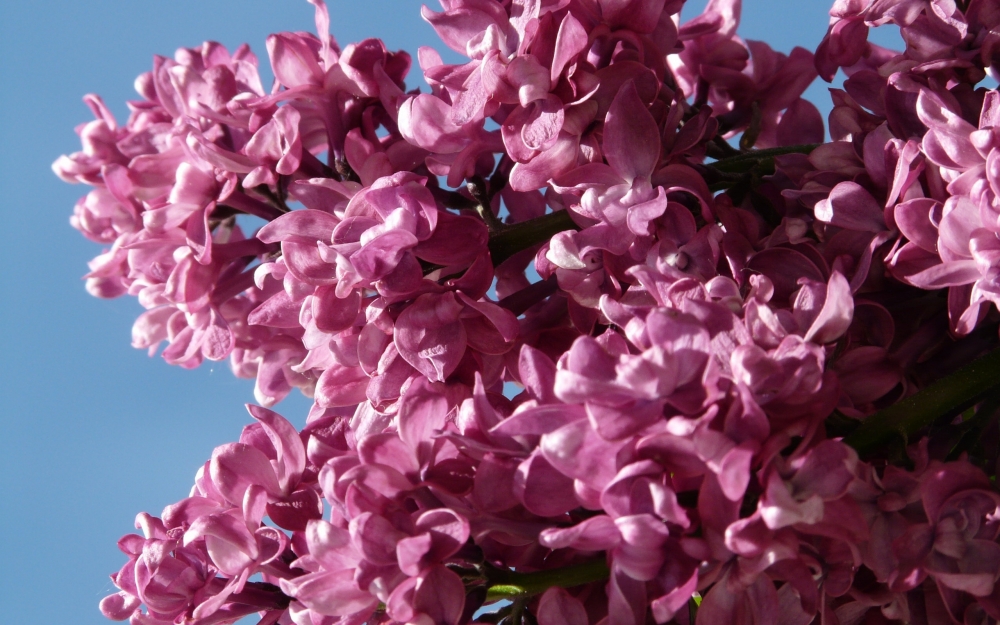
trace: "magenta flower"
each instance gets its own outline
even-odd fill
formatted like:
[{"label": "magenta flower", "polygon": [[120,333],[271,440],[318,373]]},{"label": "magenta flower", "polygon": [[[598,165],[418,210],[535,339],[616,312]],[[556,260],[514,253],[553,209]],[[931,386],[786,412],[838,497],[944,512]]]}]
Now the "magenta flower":
[{"label": "magenta flower", "polygon": [[[978,0],[838,1],[816,53],[798,47],[787,55],[738,35],[742,2],[717,0],[681,24],[682,2],[658,0],[448,0],[420,14],[465,62],[450,66],[430,47],[416,54],[429,92],[405,86],[412,58],[374,38],[340,47],[332,37],[326,3],[312,0],[317,33],[273,33],[266,44],[276,85],[265,93],[248,47],[230,53],[214,42],[153,61],[126,124],[119,124],[96,95],[84,98],[96,118],[78,128],[82,148],[52,165],[61,178],[93,187],[74,207],[71,225],[106,248],[91,262],[85,288],[97,297],[135,296],[145,310],[133,325],[133,344],[184,368],[228,358],[235,375],[255,378],[253,422],[201,466],[189,496],[137,521],[143,532],[118,543],[127,560],[100,608],[107,617],[139,624],[213,625],[257,614],[261,625],[466,624],[477,619],[516,625],[713,625],[717,623],[993,623],[1000,620],[996,400],[994,355],[962,368],[996,343],[1000,220],[996,176],[1000,95],[978,84],[997,67],[997,10]],[[844,89],[833,89],[828,143],[818,108],[801,96],[817,75],[829,80],[843,69]],[[269,409],[295,389],[314,401],[302,430]],[[867,42],[872,27],[898,26],[906,48],[897,53]],[[897,432],[917,442],[904,460]]]}]

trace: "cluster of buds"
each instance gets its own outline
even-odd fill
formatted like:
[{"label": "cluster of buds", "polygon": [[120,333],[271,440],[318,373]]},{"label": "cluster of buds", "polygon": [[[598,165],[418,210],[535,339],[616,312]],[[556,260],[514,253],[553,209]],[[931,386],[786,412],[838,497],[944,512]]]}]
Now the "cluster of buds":
[{"label": "cluster of buds", "polygon": [[[256,379],[251,423],[236,442],[219,447],[198,473],[190,496],[153,516],[143,513],[119,546],[128,558],[100,608],[107,617],[143,625],[216,625],[258,614],[260,625],[463,625],[472,621],[521,625],[996,623],[1000,620],[1000,493],[994,485],[1000,451],[1000,313],[1000,93],[976,85],[1000,67],[1000,4],[995,0],[836,0],[828,33],[814,53],[799,47],[787,55],[737,35],[741,0],[711,0],[701,15],[681,23],[682,0],[442,0],[442,12],[422,11],[445,44],[469,60],[452,66],[427,47],[416,55],[430,92],[406,89],[411,57],[372,39],[338,48],[324,0],[314,0],[317,34],[279,32],[266,41],[276,84],[266,92],[249,47],[231,53],[214,42],[161,59],[135,82],[140,96],[122,127],[95,95],[85,98],[97,119],[78,128],[84,149],[53,164],[61,179],[92,185],[70,220],[86,237],[110,247],[92,261],[86,287],[99,298],[133,294],[146,309],[133,326],[133,344],[184,368],[228,358],[236,376]],[[841,68],[848,78],[833,94],[828,143],[821,113],[801,95],[818,76],[830,81]],[[315,401],[302,431],[270,409],[296,388]],[[907,48],[897,53],[867,42],[870,27],[899,27]]]}]

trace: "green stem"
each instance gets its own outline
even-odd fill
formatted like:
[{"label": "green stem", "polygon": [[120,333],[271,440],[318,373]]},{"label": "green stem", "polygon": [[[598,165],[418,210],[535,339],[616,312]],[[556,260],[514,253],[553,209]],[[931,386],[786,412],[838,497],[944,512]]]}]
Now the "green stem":
[{"label": "green stem", "polygon": [[491,567],[486,570],[489,587],[487,594],[487,602],[505,599],[509,600],[539,594],[552,587],[568,588],[607,579],[610,573],[605,560],[601,559],[578,565],[528,573],[523,573]]},{"label": "green stem", "polygon": [[515,254],[534,245],[547,241],[558,232],[578,228],[566,210],[546,214],[540,217],[515,224],[506,226],[490,235],[489,248],[493,264],[497,266]]},{"label": "green stem", "polygon": [[510,621],[511,625],[523,625],[523,619],[525,610],[524,597],[522,596],[513,600]]},{"label": "green stem", "polygon": [[502,230],[506,227],[493,212],[491,207],[493,195],[487,182],[477,175],[468,180],[467,185],[467,189],[476,201],[475,209],[486,224],[491,234]]},{"label": "green stem", "polygon": [[733,147],[729,144],[720,136],[716,136],[711,141],[706,144],[706,154],[710,157],[719,160],[740,154],[739,150]]},{"label": "green stem", "polygon": [[749,125],[740,139],[739,144],[741,150],[751,150],[759,137],[762,127],[762,112],[758,101],[751,102],[751,120]]},{"label": "green stem", "polygon": [[699,593],[695,593],[689,600],[688,604],[689,614],[688,613],[689,623],[694,624],[697,618],[697,612],[701,604],[702,598]]},{"label": "green stem", "polygon": [[1000,385],[993,388],[978,406],[974,415],[960,425],[960,437],[946,458],[950,461],[957,460],[963,452],[967,452],[978,444],[985,429],[997,418],[997,412],[1000,407]]},{"label": "green stem", "polygon": [[707,165],[720,171],[727,172],[741,172],[760,161],[782,155],[795,153],[808,154],[821,144],[805,144],[799,145],[765,149],[749,151],[738,155],[718,160]]},{"label": "green stem", "polygon": [[996,349],[959,370],[937,381],[924,389],[869,417],[852,433],[845,438],[844,442],[853,447],[863,457],[870,455],[897,434],[907,440],[922,429],[943,418],[956,415],[982,400],[985,395],[1000,385],[1000,349]]}]

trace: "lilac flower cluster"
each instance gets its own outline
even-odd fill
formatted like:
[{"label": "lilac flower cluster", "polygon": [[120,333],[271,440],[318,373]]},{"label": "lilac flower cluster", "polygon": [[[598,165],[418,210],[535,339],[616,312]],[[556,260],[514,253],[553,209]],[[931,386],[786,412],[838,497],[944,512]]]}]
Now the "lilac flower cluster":
[{"label": "lilac flower cluster", "polygon": [[[1000,6],[989,0],[837,0],[828,33],[817,49],[781,53],[737,35],[741,0],[711,0],[702,14],[681,25],[682,0],[447,0],[422,15],[467,63],[449,66],[430,48],[416,56],[431,92],[406,89],[411,57],[372,39],[338,48],[323,0],[314,0],[317,34],[278,33],[266,41],[276,85],[263,89],[252,52],[211,43],[161,59],[135,82],[141,97],[122,127],[95,95],[86,98],[97,119],[78,128],[84,149],[53,164],[60,178],[94,187],[77,205],[71,224],[109,249],[92,261],[86,288],[100,298],[133,294],[147,310],[133,327],[133,344],[186,368],[228,357],[236,376],[256,378],[253,423],[202,466],[189,497],[135,523],[142,532],[118,542],[128,561],[112,579],[120,591],[100,603],[105,616],[137,625],[230,623],[257,613],[262,625],[463,624],[474,620],[537,625],[995,623],[1000,619],[1000,495],[995,486],[1000,398],[993,382],[909,434],[935,434],[916,443],[862,447],[852,436],[997,345],[1000,289],[1000,94],[977,86],[1000,60]],[[828,143],[819,109],[800,96],[817,75],[829,80],[842,68],[848,79],[833,94]],[[315,401],[302,431],[270,409],[295,387]],[[867,42],[869,27],[898,25],[907,47],[899,54]]]}]

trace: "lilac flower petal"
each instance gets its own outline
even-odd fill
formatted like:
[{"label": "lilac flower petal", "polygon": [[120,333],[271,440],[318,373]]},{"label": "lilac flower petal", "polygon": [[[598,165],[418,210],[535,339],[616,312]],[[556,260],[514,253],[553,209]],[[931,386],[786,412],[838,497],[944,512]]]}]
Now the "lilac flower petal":
[{"label": "lilac flower petal", "polygon": [[267,40],[267,47],[275,77],[285,86],[291,88],[306,85],[320,85],[323,81],[323,71],[319,64],[316,54],[308,46],[305,40],[299,36],[289,33],[284,33],[269,36]]},{"label": "lilac flower petal", "polygon": [[839,271],[833,271],[829,280],[822,306],[805,335],[805,339],[821,344],[830,343],[836,340],[846,332],[852,321],[854,310],[854,300],[849,283]]},{"label": "lilac flower petal", "polygon": [[656,584],[661,587],[666,586],[670,591],[650,601],[650,610],[656,622],[667,622],[688,605],[698,585],[698,574],[696,566],[689,564],[685,567],[683,558],[669,558],[663,568]]},{"label": "lilac flower petal", "polygon": [[[100,601],[100,609],[102,613],[106,618],[117,621],[123,621],[129,619],[141,604],[141,601],[136,597],[125,591],[121,591],[115,594],[109,595]],[[586,625],[585,616],[582,625]]]},{"label": "lilac flower petal", "polygon": [[987,596],[993,593],[1000,564],[1000,546],[993,541],[981,540],[974,540],[965,546],[966,552],[957,562],[958,571],[948,568],[940,571],[930,566],[929,571],[937,581],[947,587],[979,597]]},{"label": "lilac flower petal", "polygon": [[[313,490],[297,490],[287,497],[280,500],[269,502],[266,507],[266,515],[279,527],[291,531],[301,531],[307,528],[309,521],[320,519],[323,514],[323,503],[318,493]],[[281,549],[275,554],[275,558],[281,554]]]},{"label": "lilac flower petal", "polygon": [[936,253],[938,233],[936,224],[940,223],[942,206],[940,202],[929,198],[918,198],[904,202],[900,202],[894,208],[893,218],[902,234],[912,242],[928,252]]},{"label": "lilac flower petal", "polygon": [[305,448],[297,429],[289,422],[280,415],[266,408],[247,403],[246,407],[252,417],[260,423],[275,449],[277,454],[278,480],[283,490],[287,490],[297,483],[306,466],[306,459]]},{"label": "lilac flower petal", "polygon": [[444,381],[457,367],[465,351],[467,340],[465,329],[459,318],[462,308],[451,292],[440,296],[428,294],[421,296],[398,317],[394,330],[394,341],[399,352],[408,363],[433,381]]},{"label": "lilac flower petal", "polygon": [[572,489],[572,479],[559,471],[540,453],[536,451],[519,466],[513,482],[514,492],[528,510],[540,516],[558,516],[574,508],[579,505]]},{"label": "lilac flower petal", "polygon": [[570,135],[563,132],[551,147],[524,163],[519,162],[514,165],[510,175],[510,186],[515,191],[532,191],[543,186],[551,179],[570,170],[577,162],[577,155],[579,148],[579,137]]},{"label": "lilac flower petal", "polygon": [[506,436],[542,435],[553,431],[567,424],[586,418],[586,414],[582,407],[572,405],[557,404],[553,405],[542,405],[522,410],[505,419],[491,429],[491,433]]},{"label": "lilac flower petal", "polygon": [[221,494],[233,505],[241,505],[246,489],[253,483],[265,488],[270,495],[277,495],[280,491],[279,484],[269,460],[260,450],[241,443],[232,443],[218,447],[213,453],[210,465],[212,481]]},{"label": "lilac flower petal", "polygon": [[571,61],[575,57],[584,50],[588,41],[588,34],[586,29],[571,13],[567,13],[560,24],[558,30],[550,73],[550,78],[553,85],[557,82],[564,69]]},{"label": "lilac flower petal", "polygon": [[531,113],[520,129],[520,140],[528,150],[544,150],[552,146],[562,129],[564,121],[564,110],[562,102],[554,95],[547,98],[533,103]]},{"label": "lilac flower petal", "polygon": [[886,229],[882,213],[882,208],[871,194],[860,185],[854,182],[848,181],[837,184],[831,191],[829,197],[817,203],[815,207],[815,217],[821,221],[852,230],[872,232],[879,232]]},{"label": "lilac flower petal", "polygon": [[317,328],[324,332],[332,334],[345,330],[354,325],[358,317],[361,300],[360,292],[353,290],[343,298],[337,296],[335,287],[329,286],[323,286],[316,289],[314,298],[311,305],[311,311]]},{"label": "lilac flower petal", "polygon": [[613,478],[617,472],[616,457],[618,450],[622,447],[622,443],[611,443],[599,437],[593,430],[588,421],[575,421],[543,436],[539,448],[549,462],[563,474],[574,479],[578,479],[598,490],[603,489]]},{"label": "lilac flower petal", "polygon": [[419,241],[413,233],[398,229],[393,229],[370,240],[351,256],[351,263],[361,276],[372,281],[384,278],[400,265],[406,251],[418,245]]},{"label": "lilac flower petal", "polygon": [[465,603],[465,588],[459,576],[444,566],[440,565],[421,575],[417,584],[413,597],[413,608],[417,613],[425,615],[435,624],[446,625],[457,625],[461,617]]},{"label": "lilac flower petal", "polygon": [[420,574],[432,546],[432,538],[427,532],[419,535],[400,539],[396,545],[396,555],[400,570],[407,575],[416,576]]},{"label": "lilac flower petal", "polygon": [[802,98],[798,98],[784,112],[778,125],[776,133],[778,146],[787,146],[800,144],[800,142],[811,143],[822,143],[824,138],[824,126],[823,117],[814,104]]},{"label": "lilac flower petal", "polygon": [[854,479],[854,469],[857,462],[857,455],[854,450],[839,442],[827,440],[810,450],[803,463],[790,482],[799,494],[809,493],[818,495],[825,500],[832,500],[841,497]]},{"label": "lilac flower petal", "polygon": [[369,377],[358,367],[345,367],[338,365],[333,365],[323,372],[316,384],[316,402],[323,407],[329,407],[352,406],[366,400],[366,392],[369,382]]},{"label": "lilac flower petal", "polygon": [[320,285],[337,284],[336,270],[335,266],[328,263],[321,257],[319,249],[315,244],[306,244],[294,239],[287,239],[282,242],[283,257],[290,273],[300,280],[309,284]]},{"label": "lilac flower petal", "polygon": [[635,580],[620,570],[613,570],[605,589],[608,599],[608,625],[642,625],[645,621],[647,607],[646,586],[643,582]]},{"label": "lilac flower petal", "polygon": [[515,460],[501,458],[492,454],[487,454],[480,463],[475,473],[472,497],[477,506],[487,512],[499,512],[510,509],[519,503],[514,494],[514,482],[518,464]]},{"label": "lilac flower petal", "polygon": [[788,299],[798,288],[798,282],[800,278],[806,278],[820,282],[826,282],[826,277],[821,269],[811,259],[800,252],[787,248],[768,248],[755,254],[747,264],[747,269],[761,273],[770,279],[774,287],[774,297],[779,301]]},{"label": "lilac flower petal", "polygon": [[588,625],[589,621],[583,604],[564,589],[554,587],[547,589],[540,599],[536,613],[536,617],[539,625]]},{"label": "lilac flower petal", "polygon": [[519,355],[519,363],[518,370],[521,382],[539,401],[544,402],[554,401],[553,388],[555,380],[556,370],[555,364],[542,352],[528,345],[523,345]]},{"label": "lilac flower petal", "polygon": [[457,265],[468,266],[485,250],[488,234],[486,227],[481,220],[466,216],[458,216],[443,212],[438,217],[437,226],[430,238],[417,244],[413,251],[416,256],[428,262],[446,266]]},{"label": "lilac flower petal", "polygon": [[184,541],[186,545],[199,538],[204,538],[208,552],[214,563],[224,573],[230,576],[239,575],[258,556],[257,543],[248,531],[243,520],[236,515],[220,514],[200,518],[185,532]]},{"label": "lilac flower petal", "polygon": [[928,133],[924,136],[922,144],[925,153],[932,162],[949,168],[956,169],[973,166],[982,162],[982,156],[976,151],[969,138],[975,128],[948,108],[946,104],[930,90],[922,89],[916,99],[916,112],[919,118],[929,129]]},{"label": "lilac flower petal", "polygon": [[604,133],[604,152],[610,166],[625,180],[631,182],[637,179],[649,179],[659,158],[661,145],[660,134],[655,121],[640,99],[634,82],[630,81],[622,86],[608,110]]},{"label": "lilac flower petal", "polygon": [[944,205],[940,224],[937,251],[945,262],[969,258],[971,254],[969,250],[969,243],[980,222],[979,211],[975,204],[971,199],[959,196],[952,196]]},{"label": "lilac flower petal", "polygon": [[247,322],[252,325],[259,325],[277,328],[299,328],[299,315],[302,303],[293,301],[285,291],[279,291],[265,301],[248,315]]},{"label": "lilac flower petal", "polygon": [[552,549],[572,548],[582,551],[602,551],[610,549],[618,545],[621,540],[621,533],[614,521],[609,516],[601,515],[590,518],[570,528],[552,528],[543,530],[539,537],[539,543]]},{"label": "lilac flower petal", "polygon": [[454,511],[446,509],[429,510],[421,514],[416,523],[416,529],[427,532],[432,541],[429,556],[438,561],[443,561],[459,550],[468,540],[470,532],[470,526],[467,520]]},{"label": "lilac flower petal", "polygon": [[292,579],[279,579],[282,591],[291,596],[318,614],[329,616],[344,616],[356,613],[377,604],[378,599],[365,590],[359,589],[354,580],[354,570],[341,570],[336,571],[312,573]]},{"label": "lilac flower petal", "polygon": [[742,4],[741,0],[710,0],[700,15],[685,23],[681,28],[679,33],[682,40],[689,39],[708,33],[714,33],[723,38],[728,38],[734,33],[740,22]]},{"label": "lilac flower petal", "polygon": [[399,127],[402,134],[410,143],[435,153],[448,154],[459,152],[468,145],[470,139],[461,132],[461,127],[452,122],[449,114],[451,109],[446,103],[433,95],[421,94],[405,101],[399,111]]},{"label": "lilac flower petal", "polygon": [[625,28],[640,33],[647,33],[652,31],[656,22],[664,9],[664,0],[598,0],[598,4],[601,8],[602,19],[615,26]]},{"label": "lilac flower petal", "polygon": [[397,543],[405,538],[405,534],[394,528],[390,522],[384,518],[366,511],[351,521],[350,531],[352,541],[367,560],[379,565],[390,565],[397,562]]},{"label": "lilac flower petal", "polygon": [[280,242],[293,236],[325,241],[330,241],[333,232],[339,222],[336,217],[328,213],[311,209],[303,209],[289,212],[268,223],[258,231],[257,238],[266,243],[273,243]]},{"label": "lilac flower petal", "polygon": [[421,446],[429,443],[445,426],[449,409],[447,399],[439,385],[429,383],[423,379],[417,379],[407,390],[400,402],[398,420],[399,438],[414,450],[418,450]]},{"label": "lilac flower petal", "polygon": [[977,264],[974,260],[963,260],[939,264],[906,276],[906,281],[915,286],[930,290],[948,287],[960,286],[973,283],[981,276]]},{"label": "lilac flower petal", "polygon": [[453,10],[436,13],[423,6],[421,10],[421,15],[432,27],[445,44],[460,54],[466,54],[468,41],[475,35],[486,31],[488,27],[507,20],[501,8],[492,9],[487,2],[466,2],[457,10]]},{"label": "lilac flower petal", "polygon": [[663,564],[665,555],[663,547],[669,535],[666,525],[654,516],[647,514],[641,514],[617,518],[615,523],[621,533],[622,542],[615,551],[614,561],[616,569],[621,571],[633,579],[647,581],[653,580]]},{"label": "lilac flower petal", "polygon": [[390,468],[404,475],[417,475],[420,469],[420,465],[416,461],[411,449],[392,432],[384,432],[376,434],[370,434],[362,439],[358,444],[358,456],[365,465],[377,465]]}]

